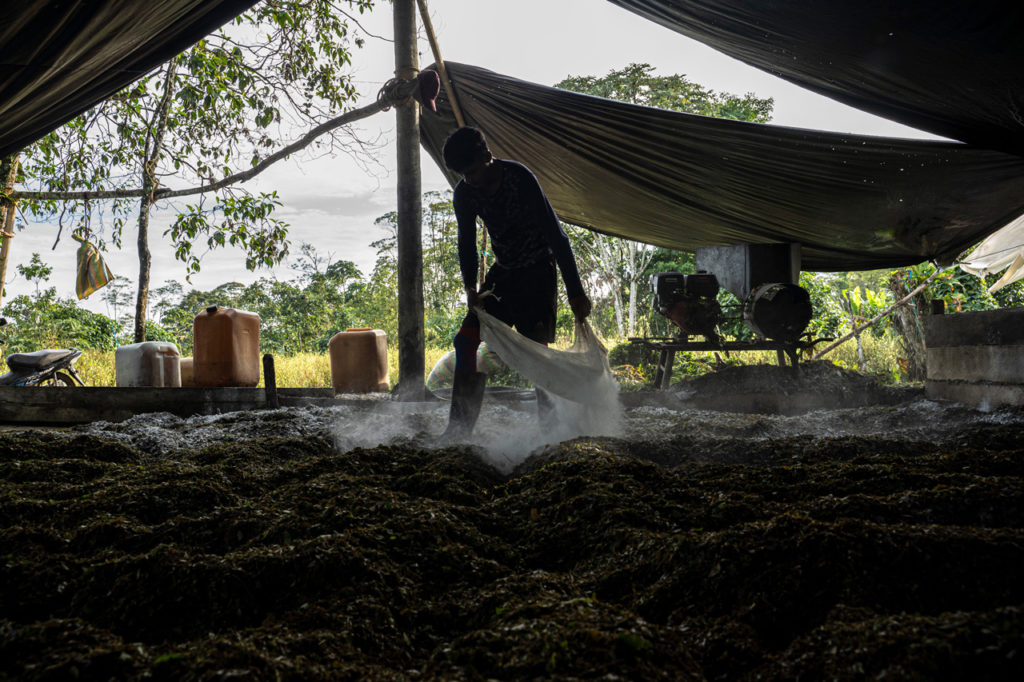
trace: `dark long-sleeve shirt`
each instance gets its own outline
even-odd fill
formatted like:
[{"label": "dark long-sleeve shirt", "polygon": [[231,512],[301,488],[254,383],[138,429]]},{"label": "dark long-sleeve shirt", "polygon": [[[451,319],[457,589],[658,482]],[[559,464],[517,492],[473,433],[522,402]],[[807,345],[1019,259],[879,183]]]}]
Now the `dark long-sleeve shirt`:
[{"label": "dark long-sleeve shirt", "polygon": [[481,217],[488,232],[497,262],[501,267],[513,269],[523,268],[554,256],[562,275],[568,297],[572,299],[584,293],[574,256],[568,238],[534,174],[522,164],[511,160],[494,159],[493,163],[501,165],[502,179],[498,190],[489,196],[462,180],[455,186],[453,204],[458,225],[458,250],[461,272],[466,287],[475,289],[477,285],[478,258],[476,236],[476,217]]}]

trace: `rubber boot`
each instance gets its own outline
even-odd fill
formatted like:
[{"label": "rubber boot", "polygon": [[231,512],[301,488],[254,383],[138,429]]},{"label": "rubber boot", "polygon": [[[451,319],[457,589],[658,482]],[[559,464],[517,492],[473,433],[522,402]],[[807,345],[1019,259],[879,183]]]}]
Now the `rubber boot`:
[{"label": "rubber boot", "polygon": [[441,443],[450,443],[465,440],[471,435],[480,412],[486,381],[486,374],[479,372],[470,372],[462,370],[455,370],[454,377],[448,426],[440,438]]},{"label": "rubber boot", "polygon": [[555,406],[551,394],[541,388],[535,388],[537,404],[539,427],[542,434],[549,434],[554,430],[558,423],[558,419],[555,410]]}]

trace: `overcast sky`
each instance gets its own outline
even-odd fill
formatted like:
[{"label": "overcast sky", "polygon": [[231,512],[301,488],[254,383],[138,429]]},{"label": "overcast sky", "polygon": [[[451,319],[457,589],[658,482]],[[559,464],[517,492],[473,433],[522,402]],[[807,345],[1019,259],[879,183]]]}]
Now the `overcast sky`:
[{"label": "overcast sky", "polygon": [[[570,75],[602,75],[635,62],[648,62],[662,75],[679,74],[716,91],[775,98],[774,124],[863,134],[936,139],[930,135],[864,113],[806,91],[718,53],[694,41],[601,0],[427,0],[444,59],[479,66],[528,81],[551,85]],[[293,253],[303,241],[312,243],[322,254],[354,262],[368,276],[376,256],[368,244],[384,235],[374,224],[374,219],[395,208],[394,112],[384,112],[360,123],[361,137],[379,140],[381,144],[370,165],[345,156],[312,160],[299,157],[282,162],[246,186],[253,191],[277,190],[283,204],[277,216],[289,223]],[[32,291],[32,287],[18,276],[14,265],[26,262],[35,251],[55,270],[48,285],[56,286],[59,295],[74,297],[75,247],[67,229],[56,250],[51,250],[57,233],[54,225],[35,223],[12,240],[12,257],[7,276],[9,296]],[[391,6],[383,3],[380,9],[359,19],[371,36],[353,58],[353,71],[365,105],[394,71]],[[261,276],[292,277],[287,265],[270,270],[246,271],[240,251],[220,250],[204,257],[201,273],[192,278],[193,288],[208,289],[228,281],[250,282]],[[156,287],[171,279],[184,282],[185,271],[161,233],[174,216],[167,208],[154,211],[151,244],[153,255],[152,285]],[[138,268],[134,232],[126,230],[125,249],[105,254],[113,273],[136,280]],[[429,156],[423,153],[423,191],[445,189],[447,184]],[[421,27],[420,66],[435,61]],[[98,312],[107,312],[98,292],[82,304]]]}]

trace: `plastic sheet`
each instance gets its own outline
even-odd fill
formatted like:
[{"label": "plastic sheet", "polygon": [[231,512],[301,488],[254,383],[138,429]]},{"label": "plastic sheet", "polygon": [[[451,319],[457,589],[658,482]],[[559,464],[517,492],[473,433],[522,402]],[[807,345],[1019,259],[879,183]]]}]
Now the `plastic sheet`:
[{"label": "plastic sheet", "polygon": [[25,0],[4,3],[0,34],[0,156],[11,155],[137,79],[254,4],[256,0],[163,0],[154,3],[135,0],[107,0],[103,2],[54,2],[50,0]]},{"label": "plastic sheet", "polygon": [[[801,243],[803,270],[838,271],[902,267],[933,259],[947,265],[974,244],[1024,213],[1024,157],[958,143],[848,135],[721,119],[650,108],[554,89],[471,66],[446,62],[467,123],[483,129],[494,155],[523,162],[536,174],[558,216],[566,222],[603,233],[688,252],[702,246],[780,242]],[[423,144],[441,168],[440,151],[448,134],[457,127],[444,93],[437,100],[439,116],[426,112],[420,119]]]},{"label": "plastic sheet", "polygon": [[769,2],[736,2],[732,0],[610,0],[611,2],[705,44],[729,56],[841,102],[937,135],[1007,152],[1024,154],[1024,127],[1020,122],[1024,105],[1024,40],[1024,7],[1021,3],[986,0],[899,0],[773,0]]},{"label": "plastic sheet", "polygon": [[1003,277],[989,288],[990,293],[998,290],[1024,277],[1024,217],[1020,217],[983,241],[960,266],[965,271],[980,277],[1005,270]]}]

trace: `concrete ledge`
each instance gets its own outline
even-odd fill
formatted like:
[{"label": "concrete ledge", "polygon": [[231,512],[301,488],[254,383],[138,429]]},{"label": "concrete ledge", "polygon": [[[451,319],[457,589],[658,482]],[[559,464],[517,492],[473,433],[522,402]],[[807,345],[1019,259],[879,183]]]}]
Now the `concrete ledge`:
[{"label": "concrete ledge", "polygon": [[[219,414],[240,411],[268,409],[265,388],[154,387],[8,387],[3,385],[0,389],[0,424],[15,425],[59,426],[103,421],[118,422],[144,413],[167,412],[182,417]],[[280,388],[276,390],[279,407],[315,406],[320,407],[345,406],[390,410],[398,412],[414,409],[414,405],[439,405],[446,401],[442,396],[421,404],[394,400],[392,394],[379,392],[335,394],[332,388]],[[486,388],[485,402],[501,402],[514,406],[534,400],[534,391],[495,386]]]},{"label": "concrete ledge", "polygon": [[957,347],[981,345],[1024,345],[1024,308],[1010,308],[998,310],[926,316],[923,320],[926,344],[929,349],[944,347]]},{"label": "concrete ledge", "polygon": [[927,376],[928,380],[975,382],[983,382],[999,384],[1024,384],[1024,345],[975,345],[969,346],[929,347],[927,351]]},{"label": "concrete ledge", "polygon": [[973,383],[950,381],[941,381],[929,379],[925,385],[925,394],[927,398],[934,400],[946,400],[963,404],[976,406],[980,409],[990,409],[1007,406],[1024,406],[1024,386],[1018,385],[987,383]]},{"label": "concrete ledge", "polygon": [[[209,415],[244,410],[265,409],[267,405],[264,388],[136,387],[6,387],[0,387],[0,423],[13,424],[63,425],[103,421],[122,421],[141,413],[166,412],[182,417],[200,414]],[[278,388],[277,393],[280,406],[353,404],[373,400],[388,400],[389,396],[374,395],[362,400],[356,396],[335,396],[332,389]]]}]

